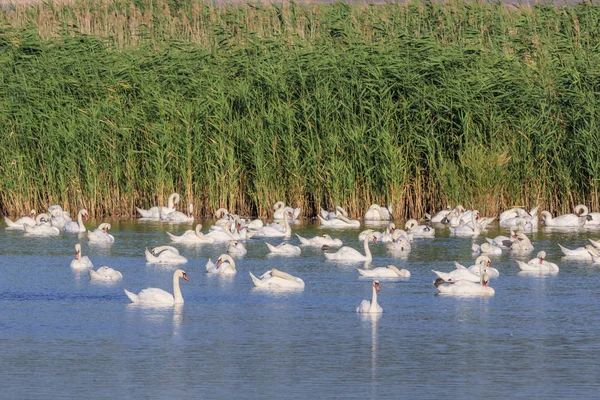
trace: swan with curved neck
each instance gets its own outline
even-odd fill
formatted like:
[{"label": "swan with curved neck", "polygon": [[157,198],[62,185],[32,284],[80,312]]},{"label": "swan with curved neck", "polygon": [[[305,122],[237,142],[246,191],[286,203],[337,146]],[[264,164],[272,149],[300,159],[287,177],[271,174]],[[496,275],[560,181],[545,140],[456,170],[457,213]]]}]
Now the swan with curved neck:
[{"label": "swan with curved neck", "polygon": [[172,242],[179,243],[191,244],[206,243],[214,243],[214,238],[207,235],[205,235],[201,232],[202,226],[201,224],[197,224],[194,230],[188,230],[184,232],[181,236],[177,236],[169,232],[166,233],[171,239]]},{"label": "swan with curved neck", "polygon": [[256,288],[273,289],[303,289],[305,285],[304,281],[302,279],[273,268],[257,278],[250,271],[249,274]]},{"label": "swan with curved neck", "polygon": [[414,237],[435,237],[435,229],[430,227],[429,225],[419,225],[416,219],[409,219],[405,224],[405,228],[408,233],[412,233]]},{"label": "swan with curved neck", "polygon": [[321,223],[321,226],[325,227],[338,228],[356,228],[360,227],[360,221],[356,220],[352,220],[342,215],[337,215],[336,218],[328,220],[323,218],[320,214],[318,217]]},{"label": "swan with curved neck", "polygon": [[585,217],[589,216],[592,218],[587,220],[585,224],[587,226],[596,226],[600,225],[600,213],[596,212],[594,212],[590,213],[588,207],[582,204],[578,205],[574,208],[574,210],[575,214],[581,217]]},{"label": "swan with curved neck", "polygon": [[115,239],[108,232],[112,226],[108,223],[102,223],[93,232],[88,230],[88,239],[90,242],[103,243],[113,243]]},{"label": "swan with curved neck", "polygon": [[556,264],[549,262],[545,260],[546,255],[547,255],[545,251],[541,251],[537,254],[536,258],[532,259],[526,263],[518,260],[516,261],[520,269],[525,272],[555,273],[559,273],[559,268]]},{"label": "swan with curved neck", "polygon": [[549,211],[542,211],[541,215],[542,219],[547,227],[579,228],[584,227],[588,222],[593,220],[593,217],[590,215],[585,215],[567,214],[558,216],[553,218]]},{"label": "swan with curved neck", "polygon": [[31,226],[24,224],[23,226],[25,234],[35,236],[56,236],[60,234],[59,228],[52,226],[49,222],[49,216],[45,213],[41,213],[36,216],[36,226]]},{"label": "swan with curved neck", "polygon": [[164,305],[183,304],[184,300],[182,294],[179,283],[179,279],[182,278],[187,281],[189,281],[186,272],[178,268],[173,275],[173,294],[170,293],[162,289],[156,288],[149,288],[142,290],[139,294],[135,294],[124,289],[126,295],[128,296],[132,303],[143,305]]},{"label": "swan with curved neck", "polygon": [[374,234],[373,230],[368,230],[363,243],[364,247],[365,255],[362,254],[357,250],[351,247],[345,246],[340,248],[337,252],[333,253],[324,253],[326,258],[329,260],[346,261],[372,261],[372,255],[369,246],[370,240],[377,244],[377,240]]},{"label": "swan with curved neck", "polygon": [[189,223],[194,221],[193,211],[194,207],[192,203],[189,203],[187,212],[185,213],[179,211],[175,211],[170,213],[166,215],[161,215],[161,221],[172,223]]},{"label": "swan with curved neck", "polygon": [[377,302],[378,298],[377,294],[380,290],[380,285],[378,280],[374,280],[372,285],[373,289],[372,290],[372,297],[371,301],[367,300],[363,300],[360,304],[356,309],[356,312],[361,313],[382,313],[383,311],[382,307]]},{"label": "swan with curved neck", "polygon": [[7,225],[5,229],[10,230],[24,230],[24,225],[35,226],[36,222],[35,218],[37,213],[36,210],[32,209],[29,215],[20,218],[14,222],[7,217],[3,217]]},{"label": "swan with curved neck", "polygon": [[93,268],[93,265],[90,259],[86,256],[82,256],[81,253],[81,246],[79,243],[75,245],[76,254],[75,252],[75,259],[71,261],[70,267],[75,270],[81,270],[89,268]]},{"label": "swan with curved neck", "polygon": [[[247,233],[248,237],[290,237],[292,232],[289,223],[288,218],[283,218],[282,223],[283,221],[283,230],[278,227],[275,227],[271,225],[264,226],[260,229],[256,231]],[[292,213],[288,211],[287,214],[291,219]]]},{"label": "swan with curved neck", "polygon": [[209,259],[206,265],[206,272],[208,273],[222,275],[235,275],[237,271],[235,261],[230,255],[226,254],[221,254],[217,260],[217,263],[215,264]]},{"label": "swan with curved neck", "polygon": [[411,275],[409,271],[405,269],[399,269],[393,265],[389,265],[385,267],[378,267],[371,270],[365,269],[361,269],[357,268],[357,270],[361,276],[365,277],[378,278],[407,278]]},{"label": "swan with curved neck", "polygon": [[168,207],[160,206],[155,206],[147,210],[135,207],[142,218],[147,219],[159,220],[162,217],[168,215],[176,210],[176,204],[178,204],[180,200],[180,196],[178,193],[174,193],[169,196],[167,203],[168,203]]},{"label": "swan with curved neck", "polygon": [[84,219],[86,222],[89,218],[88,210],[82,209],[78,213],[77,222],[71,221],[65,225],[65,232],[74,233],[83,233],[87,231],[84,224]]},{"label": "swan with curved neck", "polygon": [[465,223],[461,223],[458,227],[454,227],[450,226],[449,229],[452,234],[458,236],[476,236],[481,233],[481,229],[479,223],[478,225],[479,213],[477,210],[473,210],[471,214],[471,224]]},{"label": "swan with curved neck", "polygon": [[171,246],[160,246],[153,248],[150,252],[147,248],[145,251],[145,256],[148,263],[173,264],[180,264],[187,263],[188,259],[181,255],[180,255],[178,250]]}]

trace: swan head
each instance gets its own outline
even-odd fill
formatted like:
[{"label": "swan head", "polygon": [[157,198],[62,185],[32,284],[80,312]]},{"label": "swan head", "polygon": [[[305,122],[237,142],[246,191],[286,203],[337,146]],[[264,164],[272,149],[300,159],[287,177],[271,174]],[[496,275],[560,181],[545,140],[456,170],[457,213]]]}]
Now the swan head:
[{"label": "swan head", "polygon": [[83,209],[81,211],[80,209],[80,214],[81,212],[82,217],[85,221],[89,220],[89,214],[87,210]]},{"label": "swan head", "polygon": [[81,256],[81,246],[80,244],[76,244],[75,247],[76,252],[75,259],[79,260]]},{"label": "swan head", "polygon": [[373,286],[378,293],[380,290],[380,285],[378,280],[374,280],[376,281],[373,281]]},{"label": "swan head", "polygon": [[537,255],[538,260],[539,258],[539,263],[542,264],[544,260],[544,259],[546,256],[547,255],[545,251],[540,251]]},{"label": "swan head", "polygon": [[282,201],[277,201],[274,206],[274,210],[276,211],[284,207],[285,207],[285,203]]},{"label": "swan head", "polygon": [[193,214],[193,205],[191,202],[188,207],[188,218],[192,218]]},{"label": "swan head", "polygon": [[577,216],[584,216],[588,215],[589,212],[588,207],[582,204],[578,204],[580,205],[575,206],[574,211]]},{"label": "swan head", "polygon": [[417,226],[418,226],[418,222],[414,219],[409,219],[405,224],[405,228],[407,232],[410,232],[411,229]]},{"label": "swan head", "polygon": [[178,193],[174,193],[170,195],[168,201],[169,208],[172,208],[174,211],[176,208],[176,204],[179,203],[180,199],[180,195]]},{"label": "swan head", "polygon": [[487,286],[489,282],[490,278],[489,274],[485,273],[484,273],[481,278],[481,285],[485,287],[487,287]]},{"label": "swan head", "polygon": [[31,211],[30,209],[30,214],[28,215],[32,218],[36,218],[35,217],[37,213],[36,210],[32,209]]},{"label": "swan head", "polygon": [[491,261],[489,258],[489,257],[482,255],[483,256],[479,256],[476,260],[476,264],[480,265],[484,265],[484,267],[490,267],[491,265]]},{"label": "swan head", "polygon": [[179,269],[175,271],[174,276],[179,277],[177,278],[182,278],[187,281],[189,281],[189,277],[188,279],[186,272],[183,270]]},{"label": "swan head", "polygon": [[217,270],[223,263],[228,263],[235,271],[235,264],[234,260],[230,256],[226,254],[222,254],[218,259],[216,265]]}]

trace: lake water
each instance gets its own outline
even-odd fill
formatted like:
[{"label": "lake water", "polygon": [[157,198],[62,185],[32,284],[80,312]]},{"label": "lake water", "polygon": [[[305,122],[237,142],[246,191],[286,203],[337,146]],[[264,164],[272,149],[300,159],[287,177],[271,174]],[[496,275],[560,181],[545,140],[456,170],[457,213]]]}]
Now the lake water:
[{"label": "lake water", "polygon": [[[237,259],[237,276],[227,279],[205,274],[205,263],[225,252],[225,245],[176,246],[190,261],[183,266],[191,281],[181,281],[185,305],[167,308],[148,308],[132,305],[122,289],[126,288],[136,293],[147,287],[159,287],[172,292],[172,267],[145,264],[144,248],[170,243],[164,231],[180,233],[189,227],[132,221],[111,221],[115,242],[110,248],[94,247],[82,238],[83,254],[90,256],[95,268],[106,264],[124,273],[123,281],[112,284],[90,282],[87,273],[75,273],[69,267],[78,235],[43,238],[24,237],[22,233],[0,230],[0,357],[3,365],[0,375],[3,398],[127,398],[284,399],[329,398],[360,399],[391,398],[598,398],[600,370],[600,265],[563,260],[557,242],[571,248],[587,245],[587,238],[600,239],[600,232],[559,233],[543,231],[529,235],[537,250],[518,258],[529,261],[541,249],[562,268],[557,276],[520,276],[513,253],[492,257],[493,265],[502,275],[490,283],[497,293],[491,298],[465,298],[436,295],[431,269],[451,271],[455,260],[467,265],[473,264],[472,239],[449,237],[447,229],[438,229],[436,239],[416,239],[408,259],[392,258],[384,245],[371,245],[376,267],[391,264],[410,270],[412,278],[394,281],[382,280],[379,301],[385,312],[379,316],[363,316],[354,311],[361,300],[371,298],[371,280],[360,279],[355,268],[363,265],[327,262],[319,249],[304,248],[301,257],[268,256],[264,238],[247,241],[248,255]],[[254,289],[248,271],[258,275],[273,267],[300,277],[307,283],[304,292],[270,293]],[[292,229],[306,237],[332,232],[346,244],[362,250],[357,235],[360,230],[334,231],[307,224]],[[493,237],[508,232],[493,226],[486,236]]]}]

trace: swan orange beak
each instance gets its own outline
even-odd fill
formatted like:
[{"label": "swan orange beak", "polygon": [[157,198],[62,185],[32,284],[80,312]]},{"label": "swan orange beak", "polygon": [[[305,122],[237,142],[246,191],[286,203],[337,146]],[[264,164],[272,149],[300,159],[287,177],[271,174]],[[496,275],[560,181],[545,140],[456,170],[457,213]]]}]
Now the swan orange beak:
[{"label": "swan orange beak", "polygon": [[189,281],[189,277],[188,279],[186,272],[185,274],[184,272],[182,278],[186,280],[187,281]]},{"label": "swan orange beak", "polygon": [[216,266],[218,268],[223,262],[220,258],[219,260],[218,258]]},{"label": "swan orange beak", "polygon": [[378,291],[380,291],[380,287],[379,282],[375,282],[374,286],[375,286],[376,291],[380,292]]},{"label": "swan orange beak", "polygon": [[377,238],[375,237],[374,236],[373,241],[376,245],[377,243]]},{"label": "swan orange beak", "polygon": [[76,252],[76,257],[75,255],[76,260],[79,260],[80,258],[80,252]]},{"label": "swan orange beak", "polygon": [[89,218],[90,217],[86,214],[84,214],[83,217],[86,222]]}]

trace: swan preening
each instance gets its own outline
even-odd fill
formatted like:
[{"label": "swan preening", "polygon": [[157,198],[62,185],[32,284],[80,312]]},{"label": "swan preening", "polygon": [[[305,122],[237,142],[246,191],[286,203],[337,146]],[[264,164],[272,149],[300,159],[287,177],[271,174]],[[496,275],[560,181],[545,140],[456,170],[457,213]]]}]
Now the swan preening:
[{"label": "swan preening", "polygon": [[356,312],[361,313],[382,313],[383,311],[382,307],[378,304],[377,299],[377,294],[380,290],[380,285],[378,280],[374,280],[372,286],[372,297],[371,301],[367,300],[363,300],[360,304],[356,309]]},{"label": "swan preening", "polygon": [[32,209],[29,215],[20,218],[14,222],[7,217],[3,217],[7,226],[5,229],[10,230],[24,230],[24,225],[33,226],[37,224],[35,218],[37,214],[36,210]]},{"label": "swan preening", "polygon": [[159,220],[163,217],[168,215],[176,210],[176,204],[178,204],[180,200],[180,194],[174,193],[169,196],[168,201],[168,207],[155,206],[147,210],[136,207],[137,212],[140,214],[141,218],[155,220]]},{"label": "swan preening", "polygon": [[60,234],[60,229],[56,227],[51,225],[48,214],[44,213],[36,215],[36,225],[32,226],[25,224],[23,226],[25,234],[29,236],[56,236]]},{"label": "swan preening", "polygon": [[216,241],[212,236],[205,235],[201,232],[202,224],[197,224],[194,230],[189,230],[185,231],[182,235],[178,236],[171,233],[167,231],[167,235],[171,238],[171,241],[177,243],[190,244],[213,243]]},{"label": "swan preening", "polygon": [[341,239],[336,239],[327,234],[313,237],[314,238],[307,239],[297,234],[296,234],[301,244],[306,246],[317,247],[322,248],[323,246],[330,247],[341,247],[343,244]]},{"label": "swan preening", "polygon": [[393,265],[389,265],[385,267],[378,267],[370,270],[366,269],[361,269],[357,268],[357,270],[362,277],[379,278],[407,278],[411,275],[409,271],[405,269],[399,269]]},{"label": "swan preening", "polygon": [[274,206],[274,220],[281,220],[288,219],[292,221],[297,221],[301,210],[300,208],[293,208],[285,205],[284,201],[277,201]]},{"label": "swan preening", "polygon": [[185,213],[178,211],[174,211],[165,215],[166,214],[161,214],[160,218],[162,222],[177,223],[190,223],[194,221],[193,210],[193,205],[191,202],[188,206],[188,211]]},{"label": "swan preening", "polygon": [[535,258],[526,263],[518,260],[516,261],[520,269],[524,272],[552,273],[559,273],[559,268],[556,264],[549,262],[545,260],[546,255],[547,255],[545,251],[540,251]]},{"label": "swan preening", "polygon": [[91,280],[111,281],[115,281],[122,280],[123,276],[120,272],[110,267],[106,266],[102,266],[96,270],[90,269],[88,271]]},{"label": "swan preening", "polygon": [[143,305],[166,305],[183,304],[184,300],[180,288],[179,279],[182,278],[189,282],[186,272],[178,268],[173,275],[173,294],[170,293],[162,289],[156,288],[149,288],[142,290],[139,294],[135,294],[124,289],[126,295],[128,296],[132,303]]},{"label": "swan preening", "polygon": [[269,244],[271,243],[266,243],[267,246],[271,254],[292,255],[296,256],[301,254],[301,248],[297,246],[284,242],[276,246]]},{"label": "swan preening", "polygon": [[273,268],[257,278],[250,271],[249,274],[254,284],[257,288],[276,289],[303,289],[305,285],[304,281],[287,273],[280,271],[275,268]]},{"label": "swan preening", "polygon": [[114,237],[107,232],[111,229],[111,224],[107,223],[101,223],[98,228],[93,231],[88,231],[88,239],[90,242],[99,243],[109,244],[114,242]]},{"label": "swan preening", "polygon": [[211,274],[226,275],[235,275],[237,271],[235,262],[233,258],[227,254],[221,254],[217,260],[217,263],[215,264],[209,259],[206,265],[206,272]]},{"label": "swan preening", "polygon": [[392,212],[392,206],[390,203],[387,207],[383,207],[377,204],[372,204],[367,211],[364,216],[364,221],[389,221],[393,219]]},{"label": "swan preening", "polygon": [[479,273],[475,273],[470,269],[463,267],[457,263],[457,269],[449,273],[442,273],[433,271],[439,277],[434,282],[435,287],[437,288],[440,294],[463,295],[467,296],[474,295],[482,295],[486,296],[495,294],[495,290],[488,286],[490,278],[489,272],[490,260],[485,256],[481,256],[477,258],[476,267]]},{"label": "swan preening", "polygon": [[171,246],[160,246],[153,248],[150,252],[146,247],[145,252],[145,256],[148,263],[171,264],[180,264],[187,263],[188,259],[181,255],[180,255],[178,250]]}]

